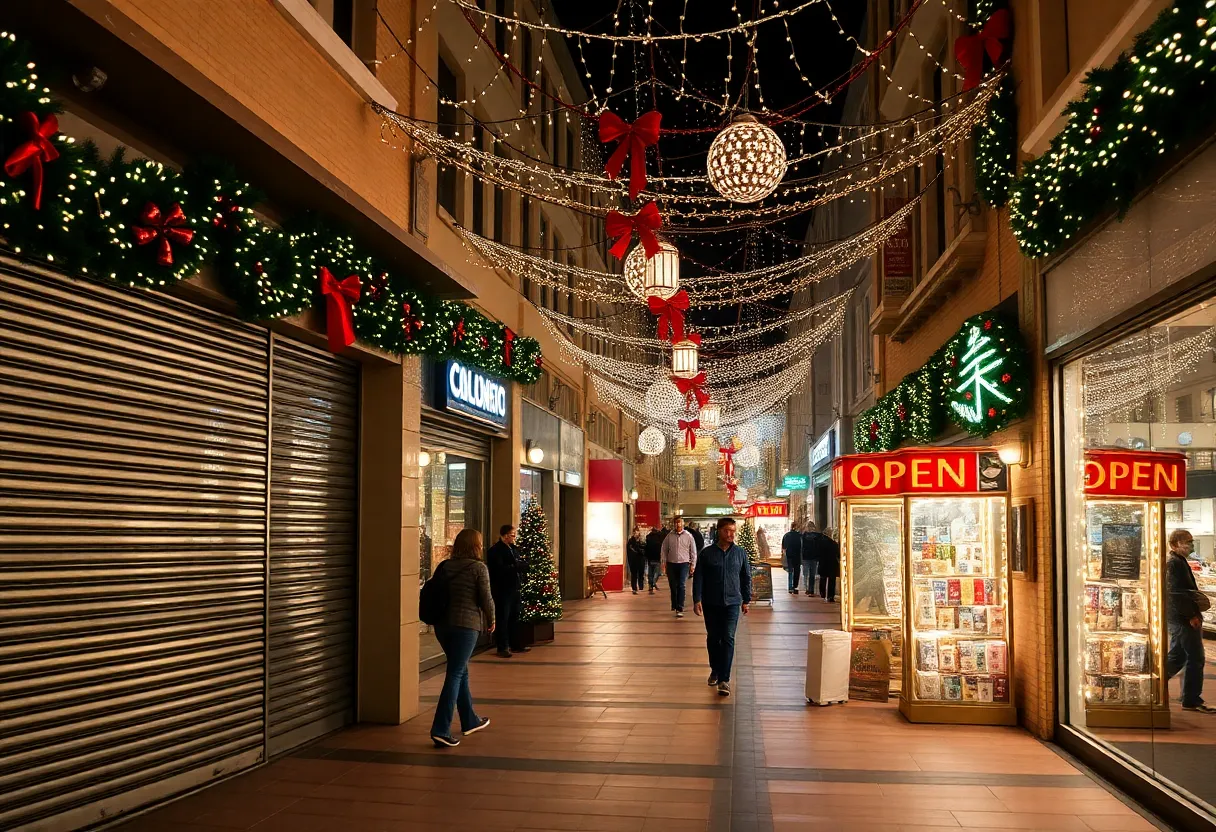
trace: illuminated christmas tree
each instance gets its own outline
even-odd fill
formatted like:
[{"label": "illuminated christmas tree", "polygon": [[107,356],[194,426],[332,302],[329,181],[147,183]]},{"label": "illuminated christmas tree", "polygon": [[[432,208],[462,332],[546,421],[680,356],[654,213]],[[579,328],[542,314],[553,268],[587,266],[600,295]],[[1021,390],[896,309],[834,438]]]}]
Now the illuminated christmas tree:
[{"label": "illuminated christmas tree", "polygon": [[534,497],[524,509],[517,538],[517,549],[529,566],[521,588],[522,607],[520,617],[522,624],[557,621],[562,617],[562,604],[559,590],[558,577],[553,558],[545,515]]},{"label": "illuminated christmas tree", "polygon": [[745,552],[752,563],[760,563],[759,551],[752,522],[749,520],[744,522],[738,536],[737,541],[740,546]]}]

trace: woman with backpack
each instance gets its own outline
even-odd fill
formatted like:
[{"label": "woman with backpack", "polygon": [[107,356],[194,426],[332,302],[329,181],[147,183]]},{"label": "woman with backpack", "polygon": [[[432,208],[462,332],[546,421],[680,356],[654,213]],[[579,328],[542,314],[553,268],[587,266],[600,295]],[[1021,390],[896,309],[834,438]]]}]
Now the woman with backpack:
[{"label": "woman with backpack", "polygon": [[428,607],[428,617],[433,617],[436,636],[446,656],[446,675],[437,706],[431,731],[431,738],[436,747],[456,747],[461,741],[452,735],[451,726],[454,711],[458,711],[463,736],[468,736],[489,726],[490,720],[475,713],[469,685],[468,666],[480,633],[488,625],[489,632],[494,633],[495,611],[491,593],[488,569],[481,559],[483,542],[480,532],[466,528],[458,533],[448,560],[440,564],[431,580],[440,582],[431,593],[423,588],[423,606]]}]

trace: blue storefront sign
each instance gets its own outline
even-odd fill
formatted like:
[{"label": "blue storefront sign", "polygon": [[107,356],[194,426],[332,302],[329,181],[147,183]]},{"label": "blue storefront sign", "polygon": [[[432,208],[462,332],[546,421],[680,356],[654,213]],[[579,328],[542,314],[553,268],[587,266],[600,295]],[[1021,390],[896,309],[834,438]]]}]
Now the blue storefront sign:
[{"label": "blue storefront sign", "polygon": [[509,423],[509,391],[504,383],[455,360],[439,364],[438,369],[440,376],[437,380],[437,405],[441,409],[458,413],[503,429],[507,428]]}]

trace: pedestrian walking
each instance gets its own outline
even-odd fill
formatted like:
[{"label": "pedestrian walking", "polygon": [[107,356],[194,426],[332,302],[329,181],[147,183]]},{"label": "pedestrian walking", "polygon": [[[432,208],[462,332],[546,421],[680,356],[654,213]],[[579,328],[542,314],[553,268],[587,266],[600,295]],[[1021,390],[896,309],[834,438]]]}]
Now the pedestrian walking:
[{"label": "pedestrian walking", "polygon": [[781,541],[783,565],[787,572],[787,586],[789,594],[798,594],[799,579],[802,569],[802,536],[799,523],[795,521],[791,526],[791,530],[784,535]]},{"label": "pedestrian walking", "polygon": [[435,635],[446,656],[446,671],[430,734],[435,747],[455,747],[461,742],[450,733],[454,712],[458,712],[462,734],[466,737],[489,726],[491,720],[476,715],[469,685],[468,665],[481,631],[487,627],[490,633],[495,633],[495,607],[491,592],[489,571],[481,559],[483,543],[481,533],[473,529],[462,529],[455,539],[449,559],[439,565],[435,577],[445,583],[446,603],[440,623],[435,624]]},{"label": "pedestrian walking", "polygon": [[835,529],[829,528],[825,533],[821,535],[815,555],[819,577],[819,594],[826,601],[834,601],[836,592],[836,581],[840,574],[840,548],[836,536]]},{"label": "pedestrian walking", "polygon": [[732,518],[724,517],[717,522],[717,543],[705,549],[695,571],[693,583],[694,612],[704,617],[707,639],[707,652],[711,669],[708,684],[716,687],[720,696],[730,696],[730,681],[735,645],[735,635],[740,613],[747,615],[752,593],[751,565],[746,553],[735,542],[736,524]]},{"label": "pedestrian walking", "polygon": [[652,528],[645,539],[645,556],[647,563],[650,595],[655,593],[661,570],[663,535],[659,528]]},{"label": "pedestrian walking", "polygon": [[646,544],[643,538],[640,525],[635,525],[627,544],[627,557],[632,593],[636,595],[641,590],[645,588],[646,574]]},{"label": "pedestrian walking", "polygon": [[1205,656],[1202,629],[1203,625],[1202,612],[1197,600],[1200,594],[1187,556],[1194,551],[1193,535],[1185,529],[1174,529],[1168,539],[1170,552],[1167,558],[1167,624],[1170,645],[1166,660],[1165,672],[1167,680],[1183,670],[1181,698],[1182,709],[1204,713],[1216,713],[1216,709],[1204,703],[1202,696]]},{"label": "pedestrian walking", "polygon": [[816,523],[812,521],[808,521],[803,532],[803,572],[806,594],[811,597],[816,595],[816,581],[818,570],[818,555],[824,535],[820,532]]},{"label": "pedestrian walking", "polygon": [[702,533],[696,523],[691,523],[688,528],[694,539],[696,549],[698,553],[705,547],[705,541]]},{"label": "pedestrian walking", "polygon": [[686,598],[686,583],[690,574],[695,575],[698,554],[694,538],[690,532],[685,529],[683,517],[676,516],[674,523],[676,529],[663,540],[662,553],[669,584],[672,608],[677,618],[683,618]]},{"label": "pedestrian walking", "polygon": [[502,658],[510,658],[513,653],[529,652],[531,648],[520,644],[518,623],[522,604],[521,591],[523,578],[527,570],[527,563],[514,548],[516,530],[512,525],[506,524],[500,527],[500,539],[487,551],[486,562],[490,579],[490,585],[496,612],[496,641],[497,655]]}]

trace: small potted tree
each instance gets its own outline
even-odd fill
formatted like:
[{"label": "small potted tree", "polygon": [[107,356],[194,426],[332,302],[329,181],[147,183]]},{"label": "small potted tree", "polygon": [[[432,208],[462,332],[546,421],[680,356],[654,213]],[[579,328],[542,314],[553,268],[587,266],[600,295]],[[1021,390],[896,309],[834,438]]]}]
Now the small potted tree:
[{"label": "small potted tree", "polygon": [[553,558],[546,517],[534,497],[526,506],[521,519],[517,542],[519,553],[527,561],[527,569],[521,589],[520,640],[525,644],[554,641],[554,622],[562,617],[562,603],[559,588],[559,581]]}]

